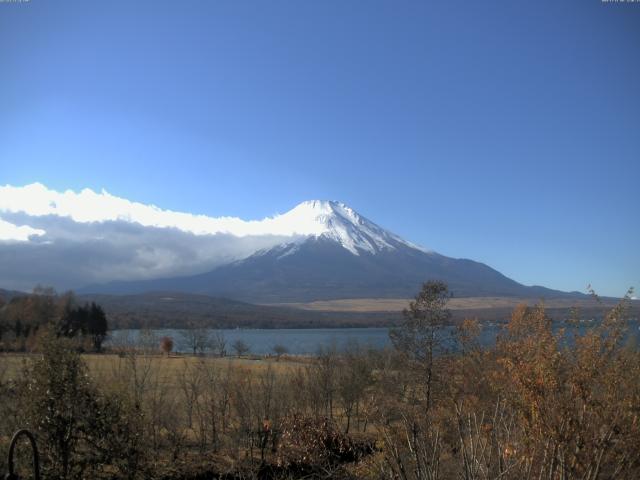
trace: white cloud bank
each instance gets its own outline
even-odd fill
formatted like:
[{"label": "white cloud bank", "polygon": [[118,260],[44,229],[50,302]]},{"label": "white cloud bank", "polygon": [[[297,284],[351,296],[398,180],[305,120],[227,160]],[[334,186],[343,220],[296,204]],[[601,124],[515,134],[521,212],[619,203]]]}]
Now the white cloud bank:
[{"label": "white cloud bank", "polygon": [[133,223],[148,227],[165,228],[174,228],[197,235],[231,234],[238,237],[268,235],[288,236],[321,234],[325,227],[314,219],[314,215],[309,215],[313,202],[302,203],[288,213],[260,220],[247,221],[233,217],[212,217],[162,209],[156,206],[135,202],[112,195],[103,189],[99,194],[88,188],[77,192],[70,190],[59,192],[49,189],[41,183],[35,183],[20,187],[8,185],[0,187],[0,213],[19,213],[34,217],[38,217],[51,215],[68,218],[79,223],[118,221]]},{"label": "white cloud bank", "polygon": [[33,236],[41,236],[45,234],[44,230],[32,228],[26,225],[18,226],[4,220],[0,217],[0,241],[11,242],[26,242]]},{"label": "white cloud bank", "polygon": [[167,210],[117,197],[103,190],[99,194],[91,190],[57,192],[39,183],[19,187],[8,185],[0,186],[0,288],[29,290],[37,284],[51,285],[61,290],[117,280],[133,280],[168,277],[205,272],[225,263],[247,257],[259,249],[268,248],[300,236],[320,233],[322,226],[306,217],[300,209],[260,221],[250,221],[229,217],[217,218]]}]

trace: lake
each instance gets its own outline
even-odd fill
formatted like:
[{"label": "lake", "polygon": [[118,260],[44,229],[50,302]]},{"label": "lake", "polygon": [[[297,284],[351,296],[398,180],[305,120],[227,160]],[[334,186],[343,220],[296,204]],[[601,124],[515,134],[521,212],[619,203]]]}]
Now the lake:
[{"label": "lake", "polygon": [[[388,328],[328,328],[326,329],[226,329],[216,330],[211,332],[222,332],[226,341],[228,355],[234,352],[231,346],[236,340],[241,340],[249,346],[250,353],[260,355],[272,354],[274,345],[284,345],[290,354],[309,355],[317,353],[320,348],[330,348],[334,347],[338,350],[343,350],[354,344],[365,348],[370,347],[378,349],[391,346]],[[174,352],[190,353],[189,343],[184,334],[185,330],[171,329],[159,329],[151,331],[153,338],[145,340],[156,343],[163,336],[171,337],[174,342]],[[141,330],[114,330],[105,346],[125,343],[139,345],[145,341],[141,336]],[[480,343],[486,346],[493,344],[501,328],[500,324],[490,323],[484,323],[480,339]],[[640,345],[640,332],[637,321],[630,323],[628,335],[634,337],[636,342]],[[450,339],[453,332],[453,327],[445,327],[441,333],[441,338]],[[554,329],[562,328],[563,324],[554,324]],[[447,341],[451,349],[454,345],[452,341]]]}]

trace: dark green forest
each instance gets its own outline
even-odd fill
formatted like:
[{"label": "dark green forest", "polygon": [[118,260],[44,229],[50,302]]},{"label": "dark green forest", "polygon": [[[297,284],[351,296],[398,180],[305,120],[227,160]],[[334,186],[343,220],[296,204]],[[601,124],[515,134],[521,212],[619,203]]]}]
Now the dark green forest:
[{"label": "dark green forest", "polygon": [[0,296],[0,348],[6,351],[24,352],[37,350],[39,341],[42,336],[50,333],[58,337],[72,339],[79,350],[100,352],[109,328],[106,314],[102,307],[94,302],[79,303],[72,293],[59,295],[51,288],[36,288],[32,294],[14,296],[5,302]]}]

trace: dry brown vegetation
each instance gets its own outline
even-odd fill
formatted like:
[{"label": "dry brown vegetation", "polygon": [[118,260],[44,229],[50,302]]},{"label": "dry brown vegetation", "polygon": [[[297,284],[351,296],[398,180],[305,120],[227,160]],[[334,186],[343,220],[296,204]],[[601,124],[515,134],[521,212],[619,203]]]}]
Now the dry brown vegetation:
[{"label": "dry brown vegetation", "polygon": [[518,306],[494,347],[481,347],[477,340],[482,325],[474,320],[465,321],[456,331],[460,352],[450,356],[438,351],[438,323],[446,317],[446,290],[434,290],[435,295],[417,296],[395,338],[397,348],[383,352],[354,348],[347,352],[323,350],[315,358],[267,360],[163,356],[156,351],[127,348],[109,355],[80,355],[63,340],[43,337],[42,354],[0,356],[1,449],[14,429],[25,425],[35,431],[41,448],[46,478],[222,478],[316,478],[427,479],[631,479],[640,478],[640,354],[635,346],[625,344],[625,302],[611,310],[604,321],[586,332],[554,332],[544,306]]},{"label": "dry brown vegetation", "polygon": [[[352,299],[323,300],[303,303],[281,303],[272,305],[291,307],[306,310],[332,312],[400,312],[409,306],[411,299],[399,298],[356,298]],[[512,309],[522,304],[534,305],[536,301],[530,298],[506,297],[463,297],[459,298],[451,298],[448,303],[448,308],[453,311],[457,310]],[[617,301],[613,299],[608,299],[600,302],[591,297],[579,298],[566,297],[552,299],[545,302],[546,308],[561,309],[568,309],[578,306],[582,308],[615,308]]]}]

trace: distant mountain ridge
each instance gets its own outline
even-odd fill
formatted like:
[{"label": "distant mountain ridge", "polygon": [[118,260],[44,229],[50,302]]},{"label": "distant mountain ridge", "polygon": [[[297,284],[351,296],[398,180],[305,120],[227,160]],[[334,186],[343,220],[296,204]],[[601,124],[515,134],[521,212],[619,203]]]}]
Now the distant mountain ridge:
[{"label": "distant mountain ridge", "polygon": [[28,295],[28,293],[20,291],[12,290],[8,290],[0,288],[0,299],[5,302],[8,302],[15,297],[19,297],[23,296]]},{"label": "distant mountain ridge", "polygon": [[247,258],[223,265],[203,274],[151,280],[109,283],[80,289],[80,293],[135,294],[153,291],[171,291],[218,296],[255,303],[306,302],[316,300],[355,298],[407,298],[414,295],[425,280],[436,279],[446,282],[455,296],[515,296],[531,298],[550,298],[582,295],[577,293],[568,293],[537,286],[525,286],[505,276],[487,265],[467,259],[454,259],[419,247],[380,227],[343,203],[317,200],[301,203],[290,211],[272,220],[286,226],[291,232],[292,240],[256,252]]}]

